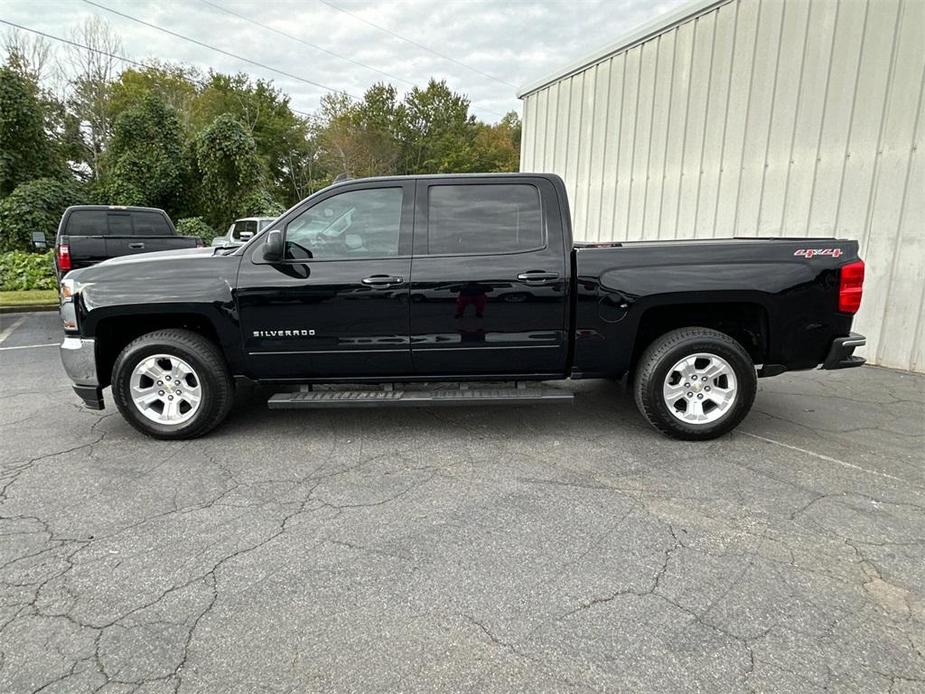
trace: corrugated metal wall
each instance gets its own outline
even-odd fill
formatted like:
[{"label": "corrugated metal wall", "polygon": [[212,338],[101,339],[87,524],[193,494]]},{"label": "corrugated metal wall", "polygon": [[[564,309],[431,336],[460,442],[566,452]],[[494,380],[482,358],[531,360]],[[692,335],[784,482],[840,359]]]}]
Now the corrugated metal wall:
[{"label": "corrugated metal wall", "polygon": [[738,0],[723,4],[524,96],[522,171],[553,171],[563,176],[570,192],[577,238],[587,240],[694,238],[740,235],[837,236],[859,239],[867,268],[864,302],[855,326],[868,337],[867,358],[885,366],[925,371],[925,167],[922,160],[925,80],[925,0]]}]

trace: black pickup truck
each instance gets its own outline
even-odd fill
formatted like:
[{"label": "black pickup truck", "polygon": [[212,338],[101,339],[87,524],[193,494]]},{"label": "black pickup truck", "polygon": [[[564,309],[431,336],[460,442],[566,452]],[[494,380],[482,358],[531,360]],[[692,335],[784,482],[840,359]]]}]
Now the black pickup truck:
[{"label": "black pickup truck", "polygon": [[178,235],[166,211],[157,208],[84,205],[66,208],[59,225],[55,243],[55,269],[59,280],[68,271],[90,266],[111,258],[134,254],[196,247],[204,245],[199,238]]},{"label": "black pickup truck", "polygon": [[268,399],[271,408],[565,402],[572,392],[540,381],[631,376],[639,409],[650,423],[669,436],[686,439],[710,439],[734,428],[751,409],[758,378],[796,369],[855,367],[865,362],[852,352],[866,341],[849,330],[860,303],[864,270],[856,242],[825,238],[794,238],[573,244],[566,191],[559,177],[540,173],[404,177],[355,180],[328,187],[296,205],[242,247],[132,255],[69,273],[63,282],[61,313],[66,334],[60,353],[78,394],[90,408],[103,408],[102,388],[111,384],[118,410],[136,429],[157,438],[190,438],[204,434],[222,421],[231,407],[236,377],[273,385],[279,391]]}]

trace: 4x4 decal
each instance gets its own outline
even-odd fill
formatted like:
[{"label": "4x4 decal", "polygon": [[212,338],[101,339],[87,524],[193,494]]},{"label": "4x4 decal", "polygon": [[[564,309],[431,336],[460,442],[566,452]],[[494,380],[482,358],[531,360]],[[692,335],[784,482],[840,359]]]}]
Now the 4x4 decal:
[{"label": "4x4 decal", "polygon": [[809,248],[798,249],[794,252],[793,256],[804,257],[808,259],[818,256],[829,256],[835,258],[839,258],[843,253],[842,249],[838,248],[823,248],[819,249]]}]

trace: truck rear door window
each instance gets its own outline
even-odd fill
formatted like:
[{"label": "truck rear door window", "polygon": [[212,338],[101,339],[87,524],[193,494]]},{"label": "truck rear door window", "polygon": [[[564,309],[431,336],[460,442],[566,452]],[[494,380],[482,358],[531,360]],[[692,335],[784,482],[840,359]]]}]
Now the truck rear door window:
[{"label": "truck rear door window", "polygon": [[430,185],[428,192],[428,254],[485,254],[519,252],[539,249],[545,246],[539,192],[532,184],[510,184]]},{"label": "truck rear door window", "polygon": [[173,233],[163,214],[155,212],[147,211],[134,211],[132,215],[135,231],[135,235],[144,236],[172,236]]}]

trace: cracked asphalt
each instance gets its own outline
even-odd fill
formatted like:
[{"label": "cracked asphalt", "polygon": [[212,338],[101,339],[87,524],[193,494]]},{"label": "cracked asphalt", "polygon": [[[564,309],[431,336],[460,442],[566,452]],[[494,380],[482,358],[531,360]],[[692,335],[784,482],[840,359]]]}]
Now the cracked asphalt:
[{"label": "cracked asphalt", "polygon": [[110,395],[102,414],[81,408],[51,346],[61,340],[55,313],[0,318],[0,692],[190,692],[623,690],[627,691],[922,692],[925,684],[925,376],[869,367],[843,372],[803,372],[762,380],[754,411],[735,433],[717,441],[695,444],[666,440],[643,423],[623,385],[603,382],[572,383],[578,394],[574,407],[269,412],[257,389],[244,389],[227,424],[203,440],[165,443],[143,438],[115,414]]}]

